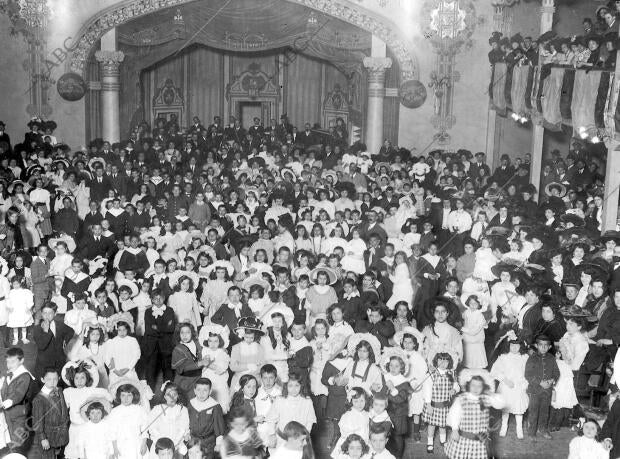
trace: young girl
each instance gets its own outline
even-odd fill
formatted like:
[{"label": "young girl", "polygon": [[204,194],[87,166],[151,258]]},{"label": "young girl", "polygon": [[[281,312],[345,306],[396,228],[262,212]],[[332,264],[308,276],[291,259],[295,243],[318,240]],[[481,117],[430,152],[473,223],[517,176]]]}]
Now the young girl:
[{"label": "young girl", "polygon": [[231,410],[236,407],[242,407],[247,411],[253,422],[256,416],[256,409],[255,400],[257,395],[258,385],[257,379],[252,375],[246,374],[241,377],[239,381],[239,389],[235,392],[231,398]]},{"label": "young girl", "polygon": [[356,434],[350,434],[343,443],[341,447],[340,454],[336,456],[331,456],[337,459],[361,459],[367,457],[366,455],[369,451],[369,447],[366,441],[360,436]]},{"label": "young girl", "polygon": [[420,415],[422,414],[424,406],[424,395],[423,388],[425,379],[428,377],[428,366],[425,359],[419,351],[419,338],[420,332],[416,329],[409,327],[396,335],[398,345],[403,349],[408,359],[409,369],[405,376],[409,381],[412,389],[409,400],[409,410],[408,415],[413,423],[413,437],[415,441],[420,441]]},{"label": "young girl", "polygon": [[393,424],[393,428],[390,439],[391,443],[389,450],[396,457],[402,457],[405,445],[405,437],[408,432],[408,423],[407,421],[409,408],[407,403],[410,395],[414,390],[405,376],[409,370],[405,361],[406,356],[400,350],[396,349],[399,352],[386,352],[382,360],[385,382],[384,391],[387,393],[388,401],[387,411]]},{"label": "young girl", "polygon": [[348,395],[350,406],[350,410],[343,414],[339,421],[340,436],[332,452],[332,458],[338,458],[342,451],[342,446],[346,439],[352,434],[357,434],[362,438],[367,440],[369,435],[369,414],[366,409],[367,403],[367,395],[363,388],[355,387],[349,391]]},{"label": "young girl", "polygon": [[487,237],[483,237],[480,242],[481,246],[476,251],[476,260],[474,268],[473,276],[488,281],[494,281],[496,278],[491,269],[498,261],[492,250],[490,241]]},{"label": "young girl", "polygon": [[232,347],[230,362],[230,369],[234,372],[230,387],[231,392],[239,389],[239,379],[245,374],[251,374],[258,378],[260,368],[264,362],[264,356],[263,349],[258,341],[263,333],[261,329],[262,323],[258,319],[242,317],[239,321],[240,326],[235,332],[243,331],[243,340]]},{"label": "young girl", "polygon": [[226,350],[228,343],[228,333],[226,329],[220,325],[212,324],[203,326],[199,335],[199,342],[203,344],[202,357],[206,364],[202,371],[202,377],[210,379],[212,383],[212,396],[220,405],[224,414],[228,411],[230,400],[228,384],[228,370],[230,362],[230,358]]},{"label": "young girl", "polygon": [[525,367],[528,357],[527,355],[522,353],[522,343],[515,339],[509,341],[504,354],[500,355],[494,364],[491,370],[491,375],[500,382],[498,389],[498,393],[504,397],[506,402],[502,415],[502,424],[499,435],[503,437],[507,434],[509,415],[514,414],[515,416],[517,439],[523,439],[523,415],[527,409],[529,401],[526,391],[528,383],[525,377]]},{"label": "young girl", "polygon": [[470,295],[465,302],[467,309],[463,314],[464,325],[462,329],[463,351],[463,364],[465,368],[476,369],[487,368],[487,361],[484,343],[485,337],[484,329],[487,328],[487,323],[482,313],[480,301],[476,295]]},{"label": "young girl", "polygon": [[[106,364],[110,371],[109,377],[110,384],[114,384],[117,380],[123,377],[137,380],[138,378],[135,368],[141,356],[141,351],[138,342],[134,337],[128,335],[132,330],[133,321],[130,313],[122,313],[126,315],[126,320],[120,319],[116,322],[113,325],[117,335],[113,338],[107,341],[104,346],[104,355]],[[121,316],[122,314],[116,315]]]},{"label": "young girl", "polygon": [[[111,426],[106,418],[111,408],[111,403],[107,400],[103,398],[91,398],[82,405],[80,410],[82,418],[83,424],[81,428],[81,434],[76,445],[76,457],[94,459],[108,459],[113,456],[114,451],[110,433]],[[69,457],[65,451],[65,457]]]},{"label": "young girl", "polygon": [[[395,332],[397,333],[401,331],[405,328],[410,328],[416,326],[416,322],[411,311],[407,302],[403,301],[398,301],[395,306],[395,317],[390,319],[394,325]],[[399,345],[395,340],[392,344]]]},{"label": "young girl", "polygon": [[428,424],[427,441],[427,453],[434,453],[434,437],[436,428],[439,427],[439,437],[442,444],[446,443],[446,432],[447,418],[452,398],[455,395],[459,388],[455,380],[453,369],[454,361],[451,355],[445,352],[440,352],[433,357],[430,377],[424,381],[424,392],[425,404],[423,412],[423,420]]},{"label": "young girl", "polygon": [[256,315],[254,316],[260,317],[263,311],[271,304],[268,296],[265,295],[265,288],[259,284],[255,284],[250,287],[249,294],[248,305],[252,311]]},{"label": "young girl", "polygon": [[353,359],[348,365],[344,373],[344,377],[348,380],[346,388],[361,387],[369,394],[380,391],[382,387],[382,376],[381,371],[375,363],[380,354],[380,345],[377,339],[373,335],[367,334],[355,334],[350,337],[347,344],[349,355],[353,355]]},{"label": "young girl", "polygon": [[8,318],[7,327],[12,329],[12,346],[18,345],[19,339],[19,331],[21,328],[21,340],[24,345],[30,342],[27,337],[27,328],[33,324],[32,308],[34,304],[34,299],[32,291],[26,288],[26,279],[20,276],[16,276],[11,279],[11,290],[8,295],[7,302]]},{"label": "young girl", "polygon": [[271,459],[314,459],[314,453],[312,447],[312,442],[308,431],[301,423],[294,421],[290,421],[283,429],[278,431],[278,436],[283,439],[282,445],[271,455]]},{"label": "young girl", "polygon": [[163,403],[156,405],[150,412],[147,425],[149,437],[152,441],[154,446],[160,438],[168,438],[172,440],[174,445],[177,445],[179,454],[184,455],[188,451],[183,440],[189,432],[189,417],[187,409],[182,403],[180,398],[179,387],[175,384],[168,381],[161,386]]},{"label": "young girl", "polygon": [[271,363],[276,369],[282,383],[287,382],[289,369],[287,362],[289,355],[290,344],[287,331],[287,324],[283,314],[279,312],[275,312],[270,316],[271,326],[267,326],[267,332],[261,339],[261,344],[265,358],[266,363]]},{"label": "young girl", "polygon": [[184,395],[190,394],[193,387],[197,380],[201,378],[203,369],[206,365],[206,361],[201,357],[202,351],[200,344],[199,345],[193,325],[187,322],[183,322],[178,325],[175,334],[176,345],[172,352],[171,365],[175,372],[174,382],[180,389]]},{"label": "young girl", "polygon": [[73,361],[88,361],[95,364],[99,373],[99,382],[98,387],[107,388],[109,384],[107,371],[105,367],[106,363],[106,357],[104,347],[107,336],[102,326],[96,323],[85,325],[83,331],[79,336],[73,347],[68,350],[68,358]]},{"label": "young girl", "polygon": [[206,459],[213,459],[215,456],[214,450],[219,448],[225,431],[225,427],[222,409],[210,395],[211,391],[211,381],[206,378],[201,378],[195,383],[194,392],[195,397],[191,399],[188,405],[190,440],[190,445],[193,443],[202,453],[202,457]]},{"label": "young girl", "polygon": [[196,330],[202,323],[200,316],[200,307],[194,291],[193,281],[187,276],[181,276],[178,282],[178,286],[175,293],[171,295],[168,301],[168,306],[172,308],[175,313],[178,323],[187,322],[191,323]]},{"label": "young girl", "polygon": [[315,411],[319,420],[324,419],[325,415],[325,409],[327,402],[328,389],[321,381],[323,370],[331,353],[327,339],[328,323],[323,319],[317,319],[314,326],[311,331],[313,339],[310,343],[313,353],[313,357],[310,372],[310,383],[311,391],[314,403]]},{"label": "young girl", "polygon": [[437,353],[450,353],[452,361],[456,365],[460,362],[463,355],[461,336],[457,329],[450,325],[447,321],[449,314],[446,305],[437,302],[433,309],[433,316],[434,320],[432,324],[426,326],[422,332],[425,337],[426,347],[426,358],[428,363],[433,362],[434,358]]},{"label": "young girl", "polygon": [[556,352],[556,362],[560,372],[560,376],[553,389],[553,394],[551,404],[550,422],[550,431],[559,431],[562,426],[566,423],[571,414],[573,407],[578,404],[573,378],[573,372],[569,364],[563,359],[562,352],[558,349]]},{"label": "young girl", "polygon": [[353,328],[346,322],[344,320],[343,308],[337,303],[335,303],[328,308],[327,313],[327,320],[329,324],[330,335],[334,337],[339,334],[344,336],[346,338],[354,334]]},{"label": "young girl", "polygon": [[232,408],[228,416],[230,429],[228,434],[223,439],[221,451],[222,458],[234,457],[251,458],[260,457],[262,449],[262,442],[257,432],[252,419],[247,411],[241,406],[237,406]]},{"label": "young girl", "polygon": [[80,410],[85,401],[92,397],[99,397],[110,401],[113,399],[106,389],[96,387],[98,382],[99,376],[96,367],[92,364],[85,362],[77,363],[73,362],[69,362],[63,369],[62,373],[64,382],[69,386],[63,392],[68,409],[71,423],[69,427],[69,442],[64,451],[65,457],[69,459],[78,459],[83,457],[79,446],[83,440],[88,443],[89,438],[82,432],[82,428],[87,421],[80,415]]},{"label": "young girl", "polygon": [[593,419],[586,419],[586,420],[579,432],[579,436],[572,439],[569,444],[569,452],[568,459],[608,459],[610,454],[609,442],[600,442],[598,438],[601,430],[601,428],[597,421]]},{"label": "young girl", "polygon": [[[302,379],[299,374],[294,372],[289,375],[289,380],[283,387],[282,397],[275,400],[270,411],[267,416],[265,421],[271,425],[271,431],[275,436],[277,429],[283,429],[289,421],[299,421],[309,432],[316,421],[316,417],[311,399],[306,394],[302,392]],[[282,439],[278,436],[278,444],[282,444]]]},{"label": "young girl", "polygon": [[148,424],[148,415],[141,403],[141,397],[140,390],[136,383],[129,380],[122,380],[117,383],[117,387],[114,392],[114,385],[110,389],[112,393],[115,393],[115,405],[110,414],[108,420],[111,430],[110,432],[116,457],[120,459],[137,459],[143,456],[147,453],[147,441],[146,428]]}]

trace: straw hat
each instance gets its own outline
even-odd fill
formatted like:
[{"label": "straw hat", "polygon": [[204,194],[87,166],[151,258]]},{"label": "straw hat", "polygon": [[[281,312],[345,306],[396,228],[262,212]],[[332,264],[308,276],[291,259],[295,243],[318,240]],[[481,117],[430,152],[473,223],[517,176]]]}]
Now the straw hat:
[{"label": "straw hat", "polygon": [[129,280],[125,279],[122,279],[118,281],[117,282],[118,289],[119,288],[123,286],[128,287],[131,291],[131,299],[139,294],[139,290],[136,284],[133,282]]},{"label": "straw hat", "polygon": [[71,376],[67,373],[72,373],[79,367],[86,368],[92,379],[92,384],[88,387],[97,387],[99,380],[99,375],[98,371],[97,366],[93,361],[89,360],[81,360],[77,361],[70,361],[66,363],[63,367],[61,371],[62,379],[66,383],[68,387],[72,387],[72,383],[70,379]]},{"label": "straw hat", "polygon": [[399,347],[385,347],[383,353],[380,358],[379,363],[380,368],[383,373],[389,373],[388,365],[392,357],[396,356],[401,358],[405,365],[403,374],[406,375],[409,373],[409,360],[407,355],[403,349]]},{"label": "straw hat", "polygon": [[207,339],[211,336],[218,335],[222,338],[223,344],[224,349],[228,348],[229,342],[229,338],[230,332],[228,328],[218,324],[211,323],[203,326],[200,331],[199,336],[199,341],[206,349],[207,345]]},{"label": "straw hat", "polygon": [[381,345],[378,339],[373,335],[369,333],[355,333],[348,338],[347,348],[349,355],[353,357],[355,355],[356,349],[359,343],[363,341],[367,342],[370,346],[374,354],[375,362],[379,360],[381,356]]},{"label": "straw hat", "polygon": [[150,401],[154,395],[151,389],[146,383],[146,381],[141,381],[134,379],[125,378],[121,378],[109,386],[108,390],[112,397],[116,397],[117,389],[124,385],[128,385],[132,386],[139,392],[140,396],[140,405],[144,407],[146,410],[150,411]]},{"label": "straw hat", "polygon": [[104,409],[104,416],[109,414],[112,409],[112,404],[107,398],[99,396],[100,397],[90,397],[81,405],[80,410],[80,414],[83,420],[86,422],[89,420],[87,414],[88,409],[93,403],[98,402],[102,404]]},{"label": "straw hat", "polygon": [[328,276],[328,284],[331,285],[335,284],[338,280],[337,274],[331,269],[327,267],[315,267],[309,274],[310,279],[313,284],[317,284],[317,276],[319,272],[324,271]]}]

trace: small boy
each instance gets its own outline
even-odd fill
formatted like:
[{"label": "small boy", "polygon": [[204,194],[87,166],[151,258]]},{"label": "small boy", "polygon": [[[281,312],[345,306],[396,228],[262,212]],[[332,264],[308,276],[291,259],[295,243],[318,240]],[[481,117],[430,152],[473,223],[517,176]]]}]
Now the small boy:
[{"label": "small boy", "polygon": [[531,355],[526,362],[525,373],[525,377],[529,384],[527,390],[529,397],[528,415],[529,427],[529,436],[536,437],[537,431],[540,430],[544,438],[551,439],[548,423],[553,387],[559,378],[559,369],[554,356],[547,353],[551,347],[551,339],[544,335],[540,335],[536,337],[535,345],[537,352]]},{"label": "small boy", "polygon": [[213,459],[215,456],[215,451],[219,451],[219,448],[226,430],[225,425],[222,408],[211,396],[212,382],[207,378],[199,378],[195,384],[194,393],[195,397],[191,399],[188,408],[190,423],[189,427],[191,440],[199,442],[203,455],[204,459]]},{"label": "small boy", "polygon": [[62,392],[58,387],[59,377],[58,370],[54,368],[46,368],[42,377],[43,387],[33,400],[32,409],[34,440],[33,448],[36,457],[52,459],[60,456],[62,450],[69,440],[68,434],[69,414]]},{"label": "small boy", "polygon": [[255,400],[255,404],[256,416],[255,421],[257,425],[257,431],[264,444],[268,447],[275,447],[275,442],[270,442],[271,432],[271,427],[264,421],[271,408],[276,397],[282,396],[282,390],[280,386],[276,384],[277,376],[277,370],[274,365],[270,364],[263,365],[260,371],[261,385],[258,390]]},{"label": "small boy", "polygon": [[310,393],[310,385],[309,372],[313,358],[313,350],[305,336],[306,330],[305,320],[295,319],[291,328],[291,333],[292,337],[290,341],[288,364],[289,372],[296,372],[300,374],[302,386],[306,388],[306,393]]},{"label": "small boy", "polygon": [[175,447],[174,443],[171,439],[166,437],[162,437],[157,440],[154,447],[156,455],[158,459],[173,459],[175,454]]},{"label": "small boy", "polygon": [[390,453],[386,448],[389,434],[389,428],[386,428],[383,424],[371,425],[370,428],[369,439],[371,448],[369,452],[373,459],[395,459],[395,456]]},{"label": "small boy", "polygon": [[18,453],[25,443],[27,443],[29,430],[26,427],[27,415],[29,412],[30,401],[28,396],[30,387],[33,382],[30,374],[24,366],[24,354],[22,349],[17,347],[7,349],[6,358],[7,375],[2,380],[0,391],[1,406],[4,412],[9,432],[13,450]]}]

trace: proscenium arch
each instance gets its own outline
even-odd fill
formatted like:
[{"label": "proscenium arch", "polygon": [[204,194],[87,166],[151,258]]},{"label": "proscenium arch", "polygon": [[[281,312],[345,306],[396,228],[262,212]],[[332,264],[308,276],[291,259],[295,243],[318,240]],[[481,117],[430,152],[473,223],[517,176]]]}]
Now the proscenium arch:
[{"label": "proscenium arch", "polygon": [[[284,0],[289,2],[296,3],[352,24],[376,36],[385,42],[399,63],[401,71],[401,81],[419,78],[419,71],[413,51],[396,26],[386,19],[365,11],[364,9],[345,0]],[[201,0],[152,0],[147,2],[143,0],[124,0],[99,12],[92,17],[82,26],[72,47],[70,66],[72,71],[83,75],[86,62],[94,45],[105,33],[114,28],[133,19],[164,9]]]}]

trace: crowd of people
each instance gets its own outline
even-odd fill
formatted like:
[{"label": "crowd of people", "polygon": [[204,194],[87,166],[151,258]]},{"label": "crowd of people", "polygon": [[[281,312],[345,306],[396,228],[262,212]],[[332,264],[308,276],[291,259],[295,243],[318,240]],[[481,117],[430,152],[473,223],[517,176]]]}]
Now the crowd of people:
[{"label": "crowd of people", "polygon": [[598,6],[595,12],[595,18],[584,18],[582,22],[583,29],[568,37],[561,37],[552,31],[543,34],[535,40],[530,36],[523,36],[518,33],[508,37],[499,32],[494,32],[489,40],[491,50],[488,55],[491,65],[504,61],[510,67],[516,65],[522,66],[526,65],[533,66],[550,64],[566,66],[576,68],[590,68],[610,70],[614,70],[617,56],[619,27],[618,16],[620,12],[620,1],[611,1],[606,5]]},{"label": "crowd of people", "polygon": [[[0,339],[5,344],[7,372],[1,382],[0,446],[31,458],[105,459],[233,457],[312,458],[317,430],[325,428],[330,456],[336,459],[403,457],[406,441],[425,442],[429,455],[440,450],[452,459],[483,458],[496,453],[496,439],[509,435],[510,414],[515,417],[515,439],[539,439],[542,449],[555,430],[572,428],[580,433],[570,443],[570,459],[620,457],[620,407],[613,364],[620,339],[620,232],[600,232],[604,179],[590,168],[590,146],[575,143],[565,159],[555,152],[544,168],[541,191],[529,183],[529,154],[513,163],[506,155],[492,172],[483,152],[433,150],[427,153],[395,147],[388,141],[376,152],[358,142],[349,147],[346,126],[340,119],[330,133],[293,129],[285,116],[265,127],[258,118],[247,131],[235,120],[225,127],[218,116],[205,128],[197,117],[187,129],[174,120],[157,120],[154,129],[142,122],[127,141],[113,144],[98,138],[87,147],[72,149],[55,136],[56,122],[31,119],[23,142],[14,144],[0,121]],[[579,400],[595,386],[608,388],[610,412],[603,426],[587,416]]]}]

